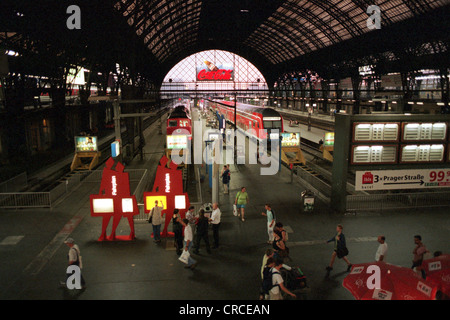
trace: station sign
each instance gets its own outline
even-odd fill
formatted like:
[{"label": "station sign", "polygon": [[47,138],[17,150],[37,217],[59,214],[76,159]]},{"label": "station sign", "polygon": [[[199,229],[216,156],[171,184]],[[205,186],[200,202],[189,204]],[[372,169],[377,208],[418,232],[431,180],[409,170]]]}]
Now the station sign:
[{"label": "station sign", "polygon": [[116,140],[112,143],[111,144],[111,156],[114,158],[118,156],[119,154],[120,156],[120,142]]},{"label": "station sign", "polygon": [[415,189],[450,187],[450,168],[444,168],[442,169],[416,169],[392,170],[356,171],[355,178],[355,191],[381,190]]},{"label": "station sign", "polygon": [[184,149],[188,148],[188,136],[186,135],[167,135],[167,149]]}]

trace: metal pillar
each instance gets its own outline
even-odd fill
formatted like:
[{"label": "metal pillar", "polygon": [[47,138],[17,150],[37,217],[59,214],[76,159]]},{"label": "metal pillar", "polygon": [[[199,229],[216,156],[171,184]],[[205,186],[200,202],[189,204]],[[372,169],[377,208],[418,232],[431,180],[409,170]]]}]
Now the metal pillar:
[{"label": "metal pillar", "polygon": [[346,209],[346,197],[347,193],[346,190],[348,170],[350,141],[351,141],[351,130],[349,130],[351,123],[351,117],[349,116],[337,113],[335,117],[335,142],[333,155],[332,178],[331,205],[333,209],[341,213],[345,213]]}]

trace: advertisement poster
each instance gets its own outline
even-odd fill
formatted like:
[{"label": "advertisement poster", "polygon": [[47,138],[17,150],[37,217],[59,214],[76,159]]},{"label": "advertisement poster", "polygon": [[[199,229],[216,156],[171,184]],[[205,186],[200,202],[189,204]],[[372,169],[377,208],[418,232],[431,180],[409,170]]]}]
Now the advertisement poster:
[{"label": "advertisement poster", "polygon": [[334,139],[335,133],[333,132],[326,132],[324,135],[324,146],[327,147],[333,147],[334,145]]},{"label": "advertisement poster", "polygon": [[281,133],[282,137],[281,147],[299,147],[300,145],[300,133]]},{"label": "advertisement poster", "polygon": [[216,65],[209,61],[205,60],[203,64],[196,67],[196,81],[234,81],[234,68],[233,64],[229,63],[224,63],[220,65]]},{"label": "advertisement poster", "polygon": [[167,149],[186,149],[188,146],[188,140],[186,135],[168,135],[167,138]]},{"label": "advertisement poster", "polygon": [[394,170],[364,171],[356,171],[355,180],[355,190],[359,191],[376,190],[414,189],[447,187],[450,187],[450,168],[445,168],[443,169],[416,169]]},{"label": "advertisement poster", "polygon": [[75,151],[78,152],[96,152],[98,151],[97,142],[97,137],[95,136],[76,136],[75,139]]}]

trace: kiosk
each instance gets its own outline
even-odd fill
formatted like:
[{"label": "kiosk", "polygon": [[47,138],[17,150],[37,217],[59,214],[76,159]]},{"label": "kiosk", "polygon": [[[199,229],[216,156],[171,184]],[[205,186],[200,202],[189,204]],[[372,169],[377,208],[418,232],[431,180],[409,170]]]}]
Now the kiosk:
[{"label": "kiosk", "polygon": [[101,154],[98,150],[97,140],[97,136],[75,136],[75,154],[71,166],[71,171],[78,170],[91,170],[98,165],[99,158]]}]

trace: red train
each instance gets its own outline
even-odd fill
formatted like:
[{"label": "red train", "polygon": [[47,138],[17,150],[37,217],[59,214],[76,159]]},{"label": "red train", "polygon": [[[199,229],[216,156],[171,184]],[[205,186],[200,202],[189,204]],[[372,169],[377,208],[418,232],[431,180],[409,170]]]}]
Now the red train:
[{"label": "red train", "polygon": [[190,114],[189,107],[183,104],[179,104],[174,107],[170,113],[167,119],[167,125],[166,134],[169,135],[186,134],[188,131],[188,135],[192,135],[192,129],[191,118]]},{"label": "red train", "polygon": [[[237,111],[236,118],[236,127],[244,131],[248,131],[254,129],[255,136],[260,140],[263,139],[267,139],[267,135],[272,133],[274,129],[277,129],[279,134],[284,131],[282,115],[272,108],[267,108],[250,105],[247,104],[237,103],[236,107]],[[208,100],[210,108],[220,116],[230,123],[234,123],[234,101],[218,101]],[[262,130],[260,129],[265,129],[266,131]]]}]

